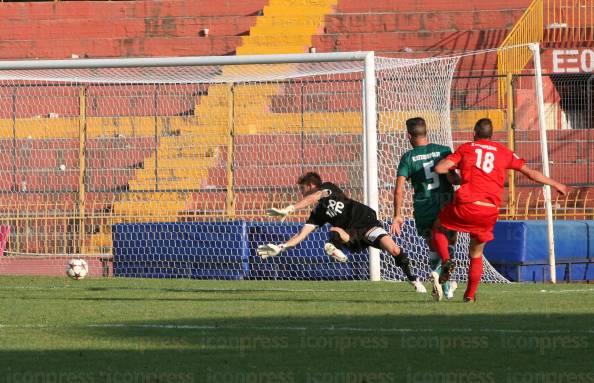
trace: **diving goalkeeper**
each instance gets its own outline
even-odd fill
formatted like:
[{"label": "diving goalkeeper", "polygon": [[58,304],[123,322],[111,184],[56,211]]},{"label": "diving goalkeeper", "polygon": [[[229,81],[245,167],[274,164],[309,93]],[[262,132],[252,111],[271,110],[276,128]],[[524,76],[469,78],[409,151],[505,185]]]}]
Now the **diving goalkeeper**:
[{"label": "diving goalkeeper", "polygon": [[304,198],[295,204],[281,209],[272,208],[268,211],[268,215],[282,217],[282,222],[290,214],[297,210],[314,205],[309,217],[300,232],[283,244],[270,244],[258,246],[257,254],[264,259],[277,255],[296,246],[319,227],[327,223],[331,225],[328,242],[324,246],[325,253],[340,263],[349,261],[342,249],[347,249],[352,252],[360,251],[370,246],[386,251],[393,256],[396,264],[401,268],[411,285],[420,293],[426,293],[425,287],[412,272],[410,262],[403,250],[394,241],[377,218],[376,212],[371,208],[347,197],[339,187],[329,182],[322,182],[321,177],[316,172],[310,172],[299,177],[297,183]]}]

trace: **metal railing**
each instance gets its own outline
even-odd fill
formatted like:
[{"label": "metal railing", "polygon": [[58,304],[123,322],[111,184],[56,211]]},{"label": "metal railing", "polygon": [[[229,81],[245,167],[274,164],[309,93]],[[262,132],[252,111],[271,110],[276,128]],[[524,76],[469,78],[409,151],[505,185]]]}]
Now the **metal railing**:
[{"label": "metal railing", "polygon": [[499,101],[502,106],[505,102],[507,91],[507,82],[505,78],[508,74],[517,74],[521,72],[532,57],[532,53],[526,44],[543,41],[543,0],[534,0],[527,9],[520,19],[515,25],[501,45],[498,52],[497,63],[499,73],[502,77],[499,81]]},{"label": "metal railing", "polygon": [[[504,40],[498,52],[498,69],[500,75],[517,74],[521,73],[532,56],[530,50],[525,46],[520,45],[536,42],[543,43],[547,46],[553,46],[563,44],[574,44],[594,41],[594,0],[534,0]],[[499,99],[501,105],[505,102],[508,83],[502,78],[499,82]]]},{"label": "metal railing", "polygon": [[[588,188],[577,188],[572,190],[565,196],[557,195],[553,200],[553,215],[555,220],[594,220],[594,189]],[[545,219],[546,213],[543,193],[541,189],[534,189],[518,193],[514,206],[506,205],[500,216],[501,219],[512,220],[530,220]]]},{"label": "metal railing", "polygon": [[544,42],[550,44],[579,42],[590,41],[594,40],[594,0],[545,0],[544,17]]}]

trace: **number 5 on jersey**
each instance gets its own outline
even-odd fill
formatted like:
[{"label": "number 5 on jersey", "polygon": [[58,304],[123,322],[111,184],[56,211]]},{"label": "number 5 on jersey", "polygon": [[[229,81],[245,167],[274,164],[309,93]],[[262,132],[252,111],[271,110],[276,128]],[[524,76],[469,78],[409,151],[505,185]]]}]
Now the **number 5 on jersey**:
[{"label": "number 5 on jersey", "polygon": [[427,185],[427,191],[431,190],[436,189],[440,186],[440,182],[439,175],[434,172],[434,161],[428,161],[430,162],[425,162],[423,163],[423,167],[425,172],[426,180],[429,181],[433,181],[429,183]]},{"label": "number 5 on jersey", "polygon": [[476,149],[475,152],[477,154],[476,167],[482,170],[488,174],[492,172],[494,168],[495,154],[492,152],[486,151],[483,158],[483,149]]}]

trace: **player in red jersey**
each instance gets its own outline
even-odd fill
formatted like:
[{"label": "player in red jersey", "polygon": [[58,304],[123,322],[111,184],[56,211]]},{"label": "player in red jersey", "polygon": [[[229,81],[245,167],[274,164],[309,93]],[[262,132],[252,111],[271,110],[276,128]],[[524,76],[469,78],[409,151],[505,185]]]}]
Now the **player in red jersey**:
[{"label": "player in red jersey", "polygon": [[446,229],[470,233],[471,239],[469,252],[470,260],[468,275],[468,286],[464,295],[464,300],[470,302],[475,300],[475,295],[483,270],[482,256],[485,244],[493,239],[493,228],[497,220],[503,191],[506,172],[509,169],[517,170],[535,182],[552,186],[563,195],[567,193],[568,187],[525,165],[525,161],[502,144],[491,141],[493,126],[490,119],[484,118],[477,121],[474,128],[474,141],[463,144],[452,154],[439,162],[435,167],[435,173],[446,174],[453,169],[458,169],[461,174],[461,185],[455,194],[455,202],[446,206],[440,213],[432,232],[433,243],[443,262],[440,283],[447,282],[455,266],[449,256]]}]

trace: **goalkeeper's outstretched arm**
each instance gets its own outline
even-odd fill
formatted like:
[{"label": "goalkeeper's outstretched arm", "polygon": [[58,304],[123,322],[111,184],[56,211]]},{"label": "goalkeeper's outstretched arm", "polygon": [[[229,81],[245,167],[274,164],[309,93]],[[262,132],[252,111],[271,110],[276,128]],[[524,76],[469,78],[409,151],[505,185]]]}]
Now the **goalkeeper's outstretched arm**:
[{"label": "goalkeeper's outstretched arm", "polygon": [[284,245],[290,248],[297,246],[300,243],[304,240],[305,240],[307,236],[317,229],[316,225],[309,224],[305,224],[301,229],[300,232],[287,241]]},{"label": "goalkeeper's outstretched arm", "polygon": [[310,234],[317,229],[317,225],[306,224],[301,228],[300,232],[291,238],[286,242],[282,244],[268,244],[259,246],[257,250],[258,255],[265,259],[269,257],[278,255],[286,250],[287,250],[296,246],[300,243]]},{"label": "goalkeeper's outstretched arm", "polygon": [[307,207],[316,203],[325,196],[325,192],[321,190],[313,193],[305,197],[293,205],[288,206],[283,208],[272,208],[267,211],[268,216],[281,217],[281,222],[285,220],[287,216],[297,210]]}]

